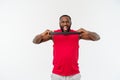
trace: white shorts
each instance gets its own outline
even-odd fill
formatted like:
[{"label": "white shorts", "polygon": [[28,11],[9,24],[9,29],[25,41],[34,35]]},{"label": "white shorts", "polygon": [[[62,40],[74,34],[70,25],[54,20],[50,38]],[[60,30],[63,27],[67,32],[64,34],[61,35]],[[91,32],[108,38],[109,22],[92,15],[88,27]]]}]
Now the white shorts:
[{"label": "white shorts", "polygon": [[81,76],[79,73],[71,76],[63,76],[55,74],[52,74],[51,76],[51,80],[80,80]]}]

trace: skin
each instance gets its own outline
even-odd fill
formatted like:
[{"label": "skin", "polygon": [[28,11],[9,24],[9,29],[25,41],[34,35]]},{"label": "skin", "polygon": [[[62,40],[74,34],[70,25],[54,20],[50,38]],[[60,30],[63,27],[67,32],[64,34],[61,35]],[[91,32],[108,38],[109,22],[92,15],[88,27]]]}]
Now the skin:
[{"label": "skin", "polygon": [[60,27],[63,31],[64,32],[69,32],[69,30],[71,26],[72,23],[71,22],[70,18],[66,16],[64,17],[62,17],[59,22]]},{"label": "skin", "polygon": [[[85,30],[84,28],[81,28],[75,31],[80,32],[82,33],[79,35],[80,39],[88,40],[95,41],[99,40],[100,38],[100,37],[97,33]],[[34,39],[33,38],[33,43],[38,44],[39,44],[46,41],[51,40],[52,40],[52,35],[49,34],[49,33],[54,31],[48,29],[47,30],[40,34],[36,35]],[[71,29],[71,23],[72,25],[71,19],[67,16],[62,16],[59,21],[60,28],[61,28],[63,32],[69,32],[70,27]]]}]

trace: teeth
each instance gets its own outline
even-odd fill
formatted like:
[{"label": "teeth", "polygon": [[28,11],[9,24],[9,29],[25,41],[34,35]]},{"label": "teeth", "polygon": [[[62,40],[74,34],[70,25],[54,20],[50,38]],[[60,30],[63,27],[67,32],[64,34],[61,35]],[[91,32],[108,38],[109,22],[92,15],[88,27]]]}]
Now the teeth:
[{"label": "teeth", "polygon": [[67,26],[63,26],[65,27],[62,29],[67,30]]}]

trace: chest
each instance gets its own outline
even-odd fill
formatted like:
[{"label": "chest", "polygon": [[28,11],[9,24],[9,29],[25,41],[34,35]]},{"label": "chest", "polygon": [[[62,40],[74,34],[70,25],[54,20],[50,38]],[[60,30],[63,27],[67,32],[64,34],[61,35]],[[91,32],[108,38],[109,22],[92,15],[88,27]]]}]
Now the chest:
[{"label": "chest", "polygon": [[64,44],[69,45],[78,44],[79,38],[79,36],[77,35],[55,35],[54,37],[53,35],[53,40],[54,44],[59,44],[59,45],[63,44],[66,45]]}]

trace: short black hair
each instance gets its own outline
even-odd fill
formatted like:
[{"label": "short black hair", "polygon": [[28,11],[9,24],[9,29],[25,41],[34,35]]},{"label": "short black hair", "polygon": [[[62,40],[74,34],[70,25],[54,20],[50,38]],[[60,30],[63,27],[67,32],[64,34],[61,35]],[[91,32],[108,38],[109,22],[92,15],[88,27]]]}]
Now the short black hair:
[{"label": "short black hair", "polygon": [[67,17],[71,20],[71,17],[68,15],[62,15],[62,16],[61,15],[59,19],[60,21],[62,17]]}]

